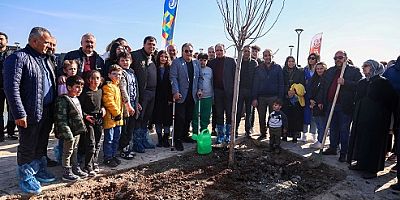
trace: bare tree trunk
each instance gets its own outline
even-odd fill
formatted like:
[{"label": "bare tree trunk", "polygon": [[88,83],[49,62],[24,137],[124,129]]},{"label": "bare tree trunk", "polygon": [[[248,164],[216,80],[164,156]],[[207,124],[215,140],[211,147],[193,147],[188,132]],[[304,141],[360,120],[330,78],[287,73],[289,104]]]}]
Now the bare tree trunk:
[{"label": "bare tree trunk", "polygon": [[235,72],[234,89],[232,107],[232,113],[231,128],[230,139],[231,137],[229,148],[229,166],[232,166],[234,163],[234,149],[235,145],[236,125],[236,120],[240,120],[240,118],[238,119],[236,118],[237,114],[238,98],[239,94],[240,78],[241,65],[243,53],[242,55],[243,50],[241,45],[236,49],[238,55]]}]

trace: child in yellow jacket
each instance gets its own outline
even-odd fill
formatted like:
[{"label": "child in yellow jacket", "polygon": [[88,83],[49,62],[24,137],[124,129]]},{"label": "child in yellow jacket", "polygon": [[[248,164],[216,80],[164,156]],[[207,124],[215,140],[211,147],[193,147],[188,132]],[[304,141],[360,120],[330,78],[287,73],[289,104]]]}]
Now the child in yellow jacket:
[{"label": "child in yellow jacket", "polygon": [[104,159],[104,164],[109,167],[115,167],[119,165],[121,161],[116,158],[121,132],[121,127],[123,124],[123,115],[122,102],[120,90],[118,85],[120,81],[122,74],[122,68],[115,64],[111,65],[108,76],[111,80],[106,83],[103,87],[103,99],[102,97],[103,104],[106,110],[106,114],[104,118],[104,124],[103,122],[104,130],[104,141],[103,145]]}]

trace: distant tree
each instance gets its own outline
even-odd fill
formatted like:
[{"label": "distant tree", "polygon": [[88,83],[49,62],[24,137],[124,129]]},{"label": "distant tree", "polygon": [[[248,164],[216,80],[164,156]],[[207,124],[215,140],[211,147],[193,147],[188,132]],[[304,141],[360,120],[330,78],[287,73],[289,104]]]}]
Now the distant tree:
[{"label": "distant tree", "polygon": [[256,40],[266,35],[274,26],[277,22],[281,13],[283,11],[285,0],[281,0],[283,5],[278,9],[275,17],[269,25],[267,23],[272,11],[275,0],[216,0],[219,9],[222,17],[225,28],[225,33],[228,40],[234,43],[238,57],[237,58],[237,63],[236,68],[233,100],[232,109],[232,127],[230,135],[231,140],[229,147],[229,165],[234,164],[234,149],[235,143],[236,121],[237,104],[239,92],[240,73],[243,49],[244,46],[253,44]]}]

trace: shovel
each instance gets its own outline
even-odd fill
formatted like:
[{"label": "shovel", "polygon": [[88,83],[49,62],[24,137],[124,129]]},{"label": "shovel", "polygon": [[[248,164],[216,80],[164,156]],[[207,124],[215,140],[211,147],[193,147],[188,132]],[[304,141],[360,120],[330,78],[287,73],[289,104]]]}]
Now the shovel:
[{"label": "shovel", "polygon": [[[341,85],[339,84],[338,83],[335,94],[329,114],[323,137],[322,144],[320,148],[318,153],[312,152],[314,153],[310,156],[309,161],[312,161],[309,164],[311,168],[315,168],[319,167],[322,163],[322,157],[323,147],[324,147],[327,135],[331,122],[333,114],[337,100],[340,88],[341,88]],[[343,78],[343,76],[347,63],[347,59],[346,59],[342,66],[339,78]]]}]

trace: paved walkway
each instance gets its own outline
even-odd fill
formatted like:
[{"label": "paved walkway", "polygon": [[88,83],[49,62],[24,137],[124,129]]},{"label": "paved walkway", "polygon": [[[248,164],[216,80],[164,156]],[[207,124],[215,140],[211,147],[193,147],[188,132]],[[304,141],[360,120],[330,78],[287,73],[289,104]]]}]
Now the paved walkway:
[{"label": "paved walkway", "polygon": [[[387,166],[383,172],[380,172],[378,178],[367,180],[360,178],[360,175],[347,169],[347,164],[338,162],[338,156],[323,156],[323,162],[331,166],[345,171],[347,175],[346,179],[327,191],[313,199],[321,199],[400,199],[399,193],[391,191],[388,187],[396,181],[396,174],[389,172],[391,167],[395,163],[387,163]],[[0,143],[0,197],[6,195],[20,193],[17,183],[16,172],[16,153],[17,141],[6,140],[5,142]],[[102,173],[117,172],[120,170],[124,170],[135,167],[139,165],[163,159],[172,156],[181,154],[182,152],[173,151],[169,148],[155,148],[157,149],[148,150],[143,154],[138,154],[133,160],[129,161],[121,159],[121,165],[114,169],[111,169],[101,165]],[[299,143],[295,144],[290,142],[282,142],[282,147],[292,152],[308,158],[313,153],[314,149],[309,148],[310,143]],[[49,142],[49,150],[50,157],[54,158],[53,149],[57,140],[52,136]],[[44,185],[44,190],[65,184],[58,179],[56,183],[48,185]],[[185,152],[195,150],[195,144],[184,144],[185,148]],[[49,168],[55,173],[58,178],[62,173],[61,167]],[[239,130],[239,133],[244,133],[242,125]],[[152,136],[155,142],[156,135],[153,132]],[[254,130],[259,130],[257,125]],[[253,135],[254,139],[258,135]]]}]

